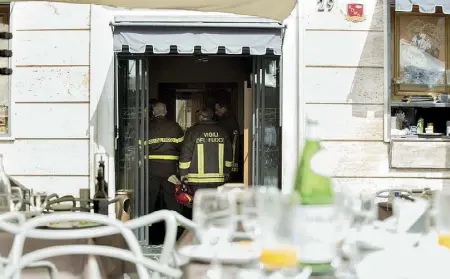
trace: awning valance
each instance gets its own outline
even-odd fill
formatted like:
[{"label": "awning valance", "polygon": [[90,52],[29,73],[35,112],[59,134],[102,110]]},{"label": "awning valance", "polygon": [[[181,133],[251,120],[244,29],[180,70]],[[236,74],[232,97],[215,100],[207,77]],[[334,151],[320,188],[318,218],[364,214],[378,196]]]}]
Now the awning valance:
[{"label": "awning valance", "polygon": [[270,51],[277,55],[281,55],[283,25],[279,22],[270,20],[250,17],[246,18],[211,18],[186,17],[180,18],[165,18],[161,21],[154,17],[149,18],[144,16],[123,16],[115,18],[112,24],[114,28],[114,52],[122,52],[126,46],[130,53],[144,53],[149,46],[154,54],[168,54],[175,46],[179,54],[193,54],[196,47],[204,54],[218,54],[219,48],[223,48],[227,54],[242,54],[245,48],[252,55],[263,55]]},{"label": "awning valance", "polygon": [[422,13],[433,13],[436,11],[436,7],[440,6],[445,14],[450,14],[450,0],[395,0],[395,7],[396,11],[400,11],[409,12],[413,10],[413,5],[417,5]]}]

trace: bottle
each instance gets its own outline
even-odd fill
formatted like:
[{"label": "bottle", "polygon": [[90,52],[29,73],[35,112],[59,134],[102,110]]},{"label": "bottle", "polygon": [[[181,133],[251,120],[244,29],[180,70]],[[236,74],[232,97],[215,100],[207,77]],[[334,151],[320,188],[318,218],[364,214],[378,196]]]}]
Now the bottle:
[{"label": "bottle", "polygon": [[417,133],[422,134],[424,133],[424,120],[423,118],[419,118],[417,125]]},{"label": "bottle", "polygon": [[12,202],[11,201],[11,184],[9,178],[6,173],[4,169],[3,162],[3,154],[0,154],[0,212],[5,212],[12,211],[14,206]]},{"label": "bottle", "polygon": [[94,213],[106,215],[108,215],[108,203],[107,184],[104,178],[105,169],[104,162],[100,161],[98,170],[96,187],[96,191],[94,195]]},{"label": "bottle", "polygon": [[318,123],[312,120],[307,120],[307,134],[303,150],[296,174],[296,178],[294,187],[295,195],[300,196],[299,203],[295,212],[295,218],[297,225],[295,231],[294,242],[298,250],[298,258],[300,265],[307,265],[311,266],[314,274],[325,274],[332,272],[331,263],[335,255],[336,245],[335,236],[336,228],[334,202],[334,191],[331,176],[330,166],[329,153],[323,150],[317,133]]}]

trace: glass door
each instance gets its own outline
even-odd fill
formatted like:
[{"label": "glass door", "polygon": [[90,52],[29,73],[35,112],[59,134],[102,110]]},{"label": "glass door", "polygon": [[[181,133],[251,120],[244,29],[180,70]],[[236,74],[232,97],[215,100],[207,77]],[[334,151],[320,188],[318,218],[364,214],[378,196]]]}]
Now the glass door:
[{"label": "glass door", "polygon": [[253,63],[252,85],[253,95],[253,185],[259,185],[276,186],[281,189],[281,152],[280,89],[280,67],[279,69],[280,59],[276,56],[255,56]]},{"label": "glass door", "polygon": [[[148,128],[149,114],[147,108],[149,101],[149,60],[146,58],[122,58],[118,57],[117,62],[116,125],[116,189],[128,189],[133,190],[133,195],[132,216],[137,217],[148,214],[148,179],[146,179],[148,170],[148,160],[146,160],[147,148],[146,141],[148,137]],[[148,244],[148,237],[149,231],[145,228],[141,228],[136,231],[139,241],[144,245]]]}]

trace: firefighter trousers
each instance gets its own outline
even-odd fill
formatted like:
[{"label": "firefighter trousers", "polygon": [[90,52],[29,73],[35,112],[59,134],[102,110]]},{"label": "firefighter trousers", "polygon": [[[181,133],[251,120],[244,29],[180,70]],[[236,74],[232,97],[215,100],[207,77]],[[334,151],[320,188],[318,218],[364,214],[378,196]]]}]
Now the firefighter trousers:
[{"label": "firefighter trousers", "polygon": [[[173,210],[177,212],[181,212],[181,205],[176,201],[175,196],[175,185],[168,181],[167,182],[167,178],[154,176],[149,176],[149,191],[150,195],[149,204],[149,213],[150,213],[156,210],[163,209]],[[159,199],[161,206],[156,204]]]}]

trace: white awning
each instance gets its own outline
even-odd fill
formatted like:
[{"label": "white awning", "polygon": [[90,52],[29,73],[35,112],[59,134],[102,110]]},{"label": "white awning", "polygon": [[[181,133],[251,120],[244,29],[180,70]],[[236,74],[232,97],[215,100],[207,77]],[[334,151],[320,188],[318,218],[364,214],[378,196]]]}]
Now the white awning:
[{"label": "white awning", "polygon": [[445,14],[450,14],[450,0],[395,0],[395,7],[396,11],[401,11],[408,12],[412,11],[414,5],[417,5],[422,13],[433,13],[436,11],[436,7],[440,6]]},{"label": "white awning", "polygon": [[[291,13],[296,4],[297,0],[52,0],[52,2],[60,2],[86,4],[92,4],[128,8],[153,9],[163,9],[186,10],[209,12],[219,12],[255,16],[265,18],[273,19],[281,21],[286,19]],[[15,2],[24,1],[28,1],[26,0],[15,0]],[[42,0],[36,0],[40,1],[49,2]]]},{"label": "white awning", "polygon": [[170,17],[160,18],[153,16],[116,16],[112,25],[114,29],[114,52],[121,52],[126,50],[132,53],[142,53],[149,51],[155,54],[168,54],[174,49],[181,54],[193,54],[197,48],[202,54],[217,54],[221,47],[227,54],[243,54],[246,49],[250,55],[263,55],[270,53],[281,56],[283,26],[280,22],[266,19],[251,17],[213,17],[209,16],[199,17]]}]

